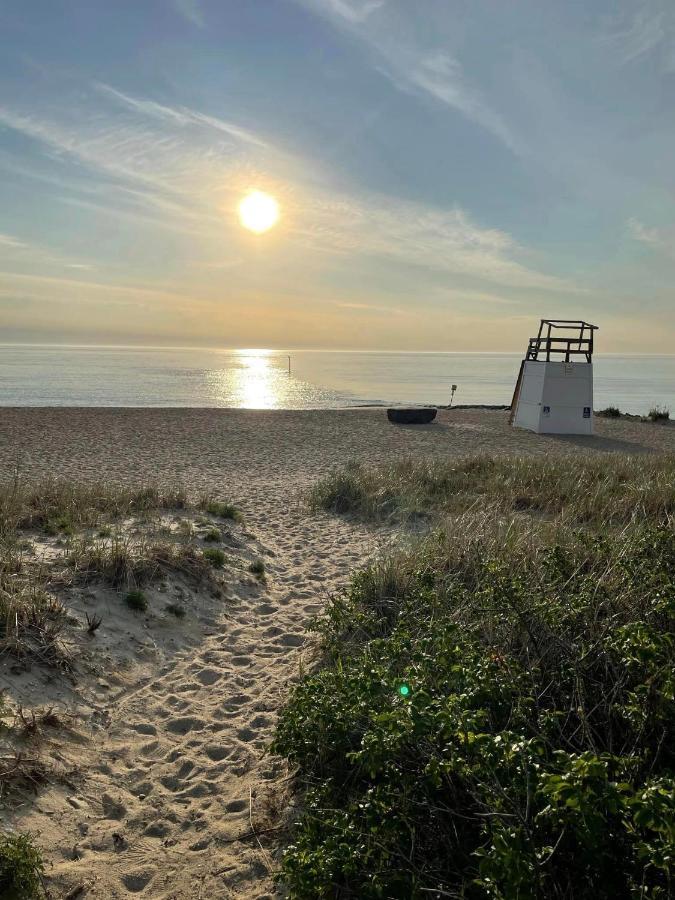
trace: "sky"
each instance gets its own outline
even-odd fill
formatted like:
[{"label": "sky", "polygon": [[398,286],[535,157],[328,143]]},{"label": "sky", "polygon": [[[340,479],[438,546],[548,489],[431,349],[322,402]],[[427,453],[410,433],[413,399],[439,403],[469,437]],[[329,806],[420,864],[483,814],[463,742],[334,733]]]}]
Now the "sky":
[{"label": "sky", "polygon": [[[0,0],[0,340],[7,342],[97,343],[191,346],[489,351],[524,350],[541,317],[581,318],[599,325],[599,351],[672,353],[675,330],[675,3],[667,0],[168,0]],[[240,227],[237,204],[252,189],[275,196],[282,214],[276,227],[259,236]]]}]

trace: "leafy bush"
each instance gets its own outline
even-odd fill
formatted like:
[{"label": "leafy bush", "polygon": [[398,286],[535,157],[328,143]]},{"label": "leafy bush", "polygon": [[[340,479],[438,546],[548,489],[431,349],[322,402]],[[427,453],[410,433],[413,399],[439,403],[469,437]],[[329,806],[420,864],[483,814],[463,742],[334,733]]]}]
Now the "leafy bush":
[{"label": "leafy bush", "polygon": [[41,877],[44,871],[42,859],[40,852],[33,844],[31,838],[24,834],[1,834],[0,839],[0,896],[9,900],[33,900],[44,896]]},{"label": "leafy bush", "polygon": [[664,421],[668,421],[670,418],[670,412],[668,408],[661,406],[656,406],[651,408],[648,414],[647,418],[653,422]]},{"label": "leafy bush", "polygon": [[296,765],[306,790],[304,810],[283,860],[282,873],[293,898],[414,898],[418,897],[565,898],[665,898],[672,895],[671,868],[675,846],[675,534],[672,527],[641,524],[605,537],[558,529],[556,540],[513,523],[470,526],[463,520],[450,535],[439,534],[423,549],[390,558],[356,576],[347,595],[332,598],[320,626],[330,665],[300,682],[279,722],[273,748]]}]

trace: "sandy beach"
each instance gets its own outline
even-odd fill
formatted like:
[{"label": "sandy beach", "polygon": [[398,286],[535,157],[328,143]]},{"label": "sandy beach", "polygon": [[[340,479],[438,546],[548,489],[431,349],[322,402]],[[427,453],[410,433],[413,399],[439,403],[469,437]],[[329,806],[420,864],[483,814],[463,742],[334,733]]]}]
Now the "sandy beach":
[{"label": "sandy beach", "polygon": [[[390,536],[388,531],[307,511],[302,492],[319,476],[352,460],[373,464],[406,457],[488,454],[674,453],[675,427],[628,420],[597,420],[593,438],[547,437],[509,429],[507,412],[479,410],[442,411],[433,426],[391,426],[383,409],[290,412],[194,409],[3,409],[0,413],[0,470],[4,481],[17,472],[27,480],[50,477],[121,482],[181,482],[194,498],[206,493],[230,500],[243,512],[244,523],[226,531],[232,552],[241,564],[235,575],[225,574],[222,601],[194,596],[183,585],[183,598],[200,608],[180,631],[157,616],[133,617],[116,612],[109,596],[73,590],[63,598],[81,618],[88,604],[106,613],[98,640],[105,654],[81,653],[72,677],[60,677],[37,666],[17,673],[10,658],[0,658],[0,685],[13,703],[57,705],[72,717],[67,734],[45,739],[44,753],[66,774],[1,816],[11,826],[33,832],[45,855],[53,897],[121,898],[136,895],[151,898],[269,898],[278,896],[272,880],[275,829],[282,822],[289,799],[287,769],[264,752],[290,681],[312,661],[312,641],[305,628],[330,593],[344,588],[353,570],[367,561]],[[265,583],[246,574],[245,564],[258,556],[265,561]]]}]

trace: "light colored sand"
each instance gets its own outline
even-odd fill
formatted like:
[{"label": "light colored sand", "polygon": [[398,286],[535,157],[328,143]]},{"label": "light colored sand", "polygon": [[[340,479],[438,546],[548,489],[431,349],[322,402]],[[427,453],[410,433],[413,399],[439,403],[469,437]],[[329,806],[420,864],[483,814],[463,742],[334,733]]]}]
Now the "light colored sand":
[{"label": "light colored sand", "polygon": [[[675,428],[638,423],[600,421],[596,439],[545,438],[508,429],[505,413],[468,410],[441,414],[436,425],[422,428],[391,426],[382,410],[275,412],[196,410],[0,410],[0,475],[9,475],[16,465],[25,477],[58,476],[123,480],[181,480],[193,493],[209,492],[234,501],[246,515],[246,528],[234,553],[245,559],[259,552],[265,559],[270,580],[262,588],[241,574],[226,576],[226,599],[219,608],[204,597],[188,596],[197,613],[184,632],[155,615],[146,627],[111,614],[115,599],[96,596],[95,603],[108,603],[109,620],[99,674],[48,682],[41,670],[20,677],[3,668],[3,682],[17,700],[59,699],[76,713],[73,735],[47,745],[45,751],[67,771],[77,763],[66,784],[54,785],[8,817],[16,826],[33,828],[46,852],[58,897],[82,883],[82,897],[222,898],[274,896],[268,851],[249,838],[251,812],[258,831],[279,821],[274,807],[286,803],[284,766],[263,754],[279,709],[302,664],[311,661],[311,644],[305,637],[306,622],[320,610],[327,594],[344,586],[351,572],[372,554],[383,535],[355,523],[310,514],[301,506],[300,491],[331,467],[355,459],[373,463],[409,455],[462,455],[475,452],[541,454],[675,451]],[[86,600],[70,597],[75,612]]]}]

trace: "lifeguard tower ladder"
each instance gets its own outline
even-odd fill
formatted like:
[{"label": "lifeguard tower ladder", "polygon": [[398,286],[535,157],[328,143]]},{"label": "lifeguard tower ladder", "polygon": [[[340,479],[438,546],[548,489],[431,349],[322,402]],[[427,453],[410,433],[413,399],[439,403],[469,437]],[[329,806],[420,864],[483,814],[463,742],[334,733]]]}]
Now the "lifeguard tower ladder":
[{"label": "lifeguard tower ladder", "polygon": [[541,319],[538,336],[529,339],[526,355],[521,364],[511,407],[511,425],[540,433],[589,435],[593,433],[593,369],[592,360],[595,326],[582,320]]}]

